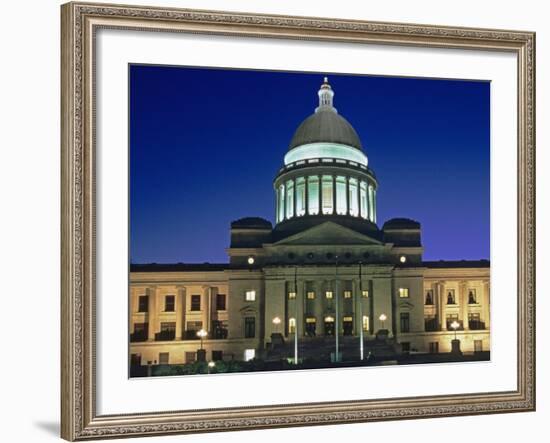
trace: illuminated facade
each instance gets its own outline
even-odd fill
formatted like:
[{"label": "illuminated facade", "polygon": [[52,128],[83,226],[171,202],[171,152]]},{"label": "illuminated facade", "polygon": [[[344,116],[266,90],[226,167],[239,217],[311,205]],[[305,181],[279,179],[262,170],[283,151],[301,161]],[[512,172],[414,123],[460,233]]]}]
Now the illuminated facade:
[{"label": "illuminated facade", "polygon": [[460,350],[466,354],[490,350],[490,270],[488,261],[423,262],[420,223],[404,218],[388,220],[379,229],[376,214],[377,182],[356,131],[333,107],[334,93],[326,78],[319,91],[319,106],[296,130],[281,168],[274,180],[276,225],[259,217],[244,218],[231,223],[231,243],[228,249],[229,262],[224,264],[132,265],[130,279],[130,343],[131,365],[191,363],[198,358],[208,360],[306,358],[346,361],[362,360],[367,355],[437,354],[450,352],[452,339],[460,340]]}]

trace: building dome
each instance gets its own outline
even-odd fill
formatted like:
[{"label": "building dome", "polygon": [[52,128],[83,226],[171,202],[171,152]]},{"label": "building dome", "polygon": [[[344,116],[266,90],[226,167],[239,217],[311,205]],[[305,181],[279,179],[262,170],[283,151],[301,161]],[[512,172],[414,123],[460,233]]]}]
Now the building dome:
[{"label": "building dome", "polygon": [[273,184],[276,196],[276,231],[287,233],[330,220],[346,225],[360,226],[367,230],[376,229],[376,200],[377,182],[374,173],[368,166],[368,161],[357,133],[348,121],[339,115],[333,104],[334,93],[326,77],[318,92],[319,104],[314,114],[307,118],[296,130],[284,159],[284,165],[279,171]]},{"label": "building dome", "polygon": [[316,112],[304,120],[297,129],[293,136],[289,146],[289,151],[299,146],[314,143],[335,143],[350,146],[360,150],[362,149],[361,142],[356,131],[348,121],[337,113],[335,108],[326,106],[318,108]]}]

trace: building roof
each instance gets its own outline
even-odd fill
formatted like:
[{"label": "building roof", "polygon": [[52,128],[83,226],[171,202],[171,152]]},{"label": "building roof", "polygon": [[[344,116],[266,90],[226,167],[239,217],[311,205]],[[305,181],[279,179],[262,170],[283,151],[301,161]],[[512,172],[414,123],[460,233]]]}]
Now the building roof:
[{"label": "building roof", "polygon": [[432,268],[490,268],[490,261],[485,259],[480,260],[450,260],[428,261],[424,261],[423,264],[425,267]]},{"label": "building roof", "polygon": [[338,114],[334,108],[325,107],[319,109],[313,114],[304,120],[296,130],[289,146],[289,150],[302,145],[319,142],[335,143],[350,146],[362,150],[362,145],[357,133],[351,124],[344,118]]},{"label": "building roof", "polygon": [[406,218],[394,218],[385,222],[382,229],[384,230],[389,229],[420,229],[420,223],[414,220]]},{"label": "building roof", "polygon": [[166,264],[150,263],[148,264],[130,264],[130,272],[186,272],[221,271],[231,268],[228,263],[182,263]]},{"label": "building roof", "polygon": [[272,229],[272,223],[269,221],[260,217],[245,217],[231,222],[231,228],[245,228],[252,229],[256,228],[267,229]]}]

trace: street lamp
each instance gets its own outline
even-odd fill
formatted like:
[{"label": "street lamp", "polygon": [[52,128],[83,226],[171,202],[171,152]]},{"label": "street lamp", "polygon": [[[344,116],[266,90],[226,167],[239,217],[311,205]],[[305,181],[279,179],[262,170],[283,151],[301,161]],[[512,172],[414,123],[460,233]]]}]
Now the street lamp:
[{"label": "street lamp", "polygon": [[385,314],[381,314],[379,317],[379,319],[382,323],[382,329],[385,329],[385,321],[387,320],[387,316]]},{"label": "street lamp", "polygon": [[200,350],[203,350],[203,340],[208,334],[208,332],[206,330],[202,329],[197,332],[197,335],[200,339]]},{"label": "street lamp", "polygon": [[216,363],[214,361],[210,361],[208,364],[208,373],[210,373],[210,372],[214,367],[215,369]]},{"label": "street lamp", "polygon": [[457,334],[456,332],[460,325],[455,319],[450,325],[450,327],[454,330],[455,336],[455,340],[457,340]]},{"label": "street lamp", "polygon": [[272,322],[275,326],[275,332],[278,332],[278,326],[281,322],[280,316],[279,318],[278,316],[273,318]]}]

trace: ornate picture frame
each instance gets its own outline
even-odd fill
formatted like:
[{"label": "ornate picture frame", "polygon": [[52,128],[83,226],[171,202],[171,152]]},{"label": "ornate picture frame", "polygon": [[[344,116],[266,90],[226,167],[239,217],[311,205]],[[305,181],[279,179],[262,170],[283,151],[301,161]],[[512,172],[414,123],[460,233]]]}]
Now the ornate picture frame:
[{"label": "ornate picture frame", "polygon": [[[535,410],[535,35],[531,32],[447,27],[442,26],[371,22],[335,19],[267,15],[84,3],[75,2],[62,5],[61,73],[62,77],[62,175],[61,179],[62,221],[62,295],[61,436],[69,441],[114,437],[124,437],[361,422],[402,419],[530,411]],[[517,389],[512,391],[384,399],[307,403],[235,408],[223,408],[145,413],[127,413],[116,415],[98,415],[96,409],[96,237],[95,90],[96,86],[95,59],[95,36],[98,29],[188,33],[227,36],[241,36],[330,42],[363,43],[432,48],[467,49],[508,52],[517,55],[517,107],[518,123],[517,146],[518,169],[517,320],[518,335],[517,358]]]}]

